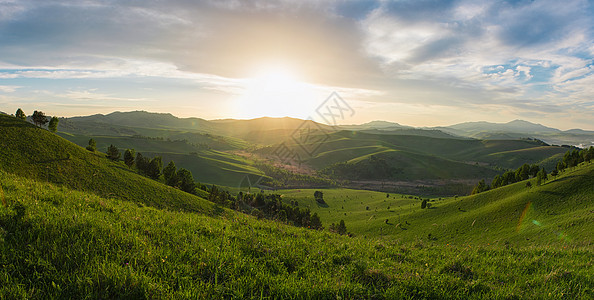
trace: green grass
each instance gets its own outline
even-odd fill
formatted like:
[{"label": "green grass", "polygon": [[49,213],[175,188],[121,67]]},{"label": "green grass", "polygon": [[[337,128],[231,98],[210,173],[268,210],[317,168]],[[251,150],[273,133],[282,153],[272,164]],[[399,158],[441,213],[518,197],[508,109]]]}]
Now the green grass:
[{"label": "green grass", "polygon": [[444,243],[469,243],[475,245],[493,244],[500,246],[510,242],[524,246],[541,245],[591,245],[594,241],[590,232],[594,232],[594,202],[594,164],[587,164],[572,170],[568,170],[556,178],[548,181],[541,186],[536,186],[535,179],[531,179],[532,188],[526,188],[526,182],[521,182],[472,196],[452,198],[431,198],[432,209],[420,209],[421,201],[415,197],[391,193],[388,199],[385,193],[343,189],[323,189],[326,205],[320,205],[313,199],[314,189],[292,190],[279,190],[285,202],[298,201],[299,206],[306,206],[318,214],[324,224],[338,223],[341,219],[345,220],[348,230],[358,235],[408,240],[430,237]]},{"label": "green grass", "polygon": [[163,185],[129,171],[123,164],[109,161],[102,154],[89,152],[55,135],[9,116],[0,117],[0,299],[57,298],[195,299],[201,298],[274,299],[363,299],[592,299],[594,295],[593,249],[594,215],[594,164],[579,166],[540,186],[527,189],[524,181],[470,197],[435,199],[431,209],[420,209],[420,200],[401,195],[342,189],[323,190],[327,206],[318,206],[313,200],[313,190],[279,190],[286,202],[297,200],[300,207],[308,206],[320,216],[325,226],[343,219],[355,237],[340,236],[326,231],[315,231],[251,217],[221,208],[203,199]]},{"label": "green grass", "polygon": [[[208,149],[180,140],[169,141],[165,140],[123,136],[93,136],[97,143],[97,148],[102,151],[105,151],[109,145],[115,145],[122,153],[126,149],[135,149],[137,153],[141,153],[148,157],[161,156],[165,166],[171,159],[175,162],[177,167],[184,168],[190,170],[197,181],[204,183],[220,185],[237,186],[241,183],[242,179],[248,176],[255,178],[262,176],[263,174],[253,166],[254,162],[239,156],[224,152],[212,149]],[[74,136],[66,134],[60,134],[65,138],[83,147],[88,145],[89,136]],[[213,136],[208,136],[214,139],[218,137]],[[227,149],[230,147],[221,147]]]},{"label": "green grass", "polygon": [[594,297],[591,248],[574,244],[519,247],[512,244],[505,247],[497,245],[453,244],[422,238],[407,240],[392,238],[353,238],[288,226],[273,221],[258,221],[251,217],[214,208],[205,214],[161,210],[115,199],[102,198],[92,194],[27,179],[0,171],[1,187],[8,205],[0,208],[0,298],[136,298],[167,299],[226,298],[259,299],[283,298],[304,299],[368,298],[383,299],[491,299],[495,298],[586,299]]},{"label": "green grass", "polygon": [[[551,169],[549,157],[565,153],[567,148],[552,146],[543,146],[538,142],[526,140],[477,140],[404,135],[376,134],[348,131],[341,131],[325,135],[317,133],[314,138],[310,138],[311,144],[300,145],[295,141],[286,141],[286,145],[304,159],[306,163],[318,170],[327,168],[324,172],[344,179],[373,180],[372,172],[366,172],[366,165],[372,156],[383,158],[391,169],[390,176],[381,176],[385,179],[395,180],[466,179],[491,178],[502,169],[516,168],[525,163],[542,164]],[[300,150],[302,145],[307,149],[317,149],[313,156]],[[270,146],[259,151],[269,155],[275,148]],[[337,166],[334,164],[347,162],[346,166]],[[362,178],[356,178],[352,175],[357,175]]]},{"label": "green grass", "polygon": [[10,116],[0,115],[0,169],[29,178],[52,182],[73,189],[91,192],[104,197],[117,198],[136,202],[160,208],[165,208],[177,210],[202,211],[209,209],[212,204],[201,198],[170,187],[145,177],[141,176],[130,170],[121,162],[114,162],[107,159],[103,153],[98,152],[92,153],[56,135]]}]

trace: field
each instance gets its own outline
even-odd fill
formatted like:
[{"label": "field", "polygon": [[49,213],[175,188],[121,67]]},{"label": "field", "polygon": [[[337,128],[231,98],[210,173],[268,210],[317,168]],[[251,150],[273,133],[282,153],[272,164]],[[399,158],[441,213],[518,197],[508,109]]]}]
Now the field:
[{"label": "field", "polygon": [[[324,224],[337,223],[344,220],[350,232],[367,237],[382,237],[405,240],[428,239],[449,243],[481,245],[487,244],[503,246],[510,243],[523,246],[550,245],[561,246],[567,244],[586,246],[594,244],[594,238],[591,234],[594,230],[594,214],[591,201],[594,197],[594,164],[589,164],[572,170],[568,170],[556,178],[552,178],[540,186],[536,186],[536,179],[530,179],[532,187],[527,189],[526,182],[521,182],[472,196],[441,198],[424,198],[406,195],[344,189],[323,189],[325,205],[317,203],[313,196],[315,190],[279,190],[275,192],[282,195],[285,203],[297,201],[299,206],[309,207],[313,212],[317,212]],[[421,198],[428,200],[430,208],[421,210]]]},{"label": "field", "polygon": [[[349,189],[323,189],[325,205],[313,200],[313,189],[267,191],[281,194],[285,203],[309,208],[321,218],[324,230],[300,228],[275,220],[265,220],[227,209],[206,200],[208,192],[199,190],[197,195],[189,194],[138,174],[121,162],[110,161],[101,152],[91,152],[47,131],[9,116],[0,116],[0,267],[0,299],[45,298],[82,298],[185,299],[208,298],[265,299],[287,298],[300,299],[524,299],[591,299],[594,295],[593,248],[594,214],[594,164],[583,163],[538,186],[533,178],[529,189],[526,181],[470,196],[432,198]],[[242,161],[227,153],[211,150],[213,157],[225,157],[225,163],[242,165]],[[350,236],[333,233],[328,228],[344,219]],[[428,201],[430,208],[421,209],[421,199]]]},{"label": "field", "polygon": [[509,298],[586,299],[594,297],[591,247],[569,242],[518,247],[513,241],[506,245],[484,245],[453,243],[425,238],[407,240],[366,237],[348,237],[284,225],[273,221],[260,221],[251,217],[215,208],[204,214],[161,210],[120,200],[105,198],[0,172],[4,203],[0,210],[0,298],[197,298],[214,297],[258,299],[269,298],[308,298],[329,299],[342,298],[411,299],[428,298],[437,299],[466,298],[476,299]]}]

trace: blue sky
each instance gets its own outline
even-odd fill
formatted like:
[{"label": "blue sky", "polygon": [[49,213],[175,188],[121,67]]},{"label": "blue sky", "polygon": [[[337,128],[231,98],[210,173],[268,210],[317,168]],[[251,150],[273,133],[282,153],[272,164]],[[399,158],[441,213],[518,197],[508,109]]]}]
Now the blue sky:
[{"label": "blue sky", "polygon": [[468,121],[505,122],[522,119],[562,129],[579,128],[594,130],[594,1],[222,1],[59,1],[0,0],[0,111],[12,113],[20,106],[27,114],[40,109],[50,115],[69,116],[136,110],[168,112],[181,117],[222,118],[247,118],[265,116],[313,117],[318,106],[335,90],[357,113],[342,123],[360,123],[380,119],[415,126],[447,125]]}]

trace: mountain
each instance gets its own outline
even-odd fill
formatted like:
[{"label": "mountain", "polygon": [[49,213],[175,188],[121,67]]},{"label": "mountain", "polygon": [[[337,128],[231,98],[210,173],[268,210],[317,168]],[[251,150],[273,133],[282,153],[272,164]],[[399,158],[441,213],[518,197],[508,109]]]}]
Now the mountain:
[{"label": "mountain", "polygon": [[469,122],[448,126],[447,128],[472,134],[472,133],[487,132],[501,132],[524,133],[532,134],[537,133],[558,133],[560,130],[521,120],[516,120],[506,123],[473,122]]},{"label": "mountain", "polygon": [[357,125],[353,124],[354,125],[342,125],[338,126],[342,129],[349,130],[366,130],[373,129],[388,130],[408,128],[412,128],[414,127],[406,126],[397,123],[378,120],[377,120],[366,123]]},{"label": "mountain", "polygon": [[436,127],[434,128],[454,135],[463,136],[471,138],[492,140],[499,139],[517,139],[532,138],[541,140],[549,144],[560,145],[569,145],[581,147],[585,147],[594,146],[594,131],[587,131],[579,129],[575,129],[564,131],[521,120],[516,120],[506,123],[472,122],[462,123],[445,127]]}]

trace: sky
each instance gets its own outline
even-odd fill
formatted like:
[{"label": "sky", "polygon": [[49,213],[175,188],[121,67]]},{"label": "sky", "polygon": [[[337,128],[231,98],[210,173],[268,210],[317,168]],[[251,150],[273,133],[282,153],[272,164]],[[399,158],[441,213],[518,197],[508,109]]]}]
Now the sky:
[{"label": "sky", "polygon": [[28,114],[39,109],[48,115],[65,117],[135,110],[171,113],[179,117],[198,117],[206,119],[274,117],[286,116],[323,121],[320,112],[336,108],[335,94],[350,110],[335,120],[342,124],[358,124],[376,120],[384,120],[412,126],[440,126],[472,121],[507,122],[520,119],[561,129],[581,128],[594,131],[594,1],[483,1],[479,0],[443,1],[424,0],[408,1],[264,1],[114,0],[110,1],[0,0],[0,112],[13,113],[20,107]]}]

